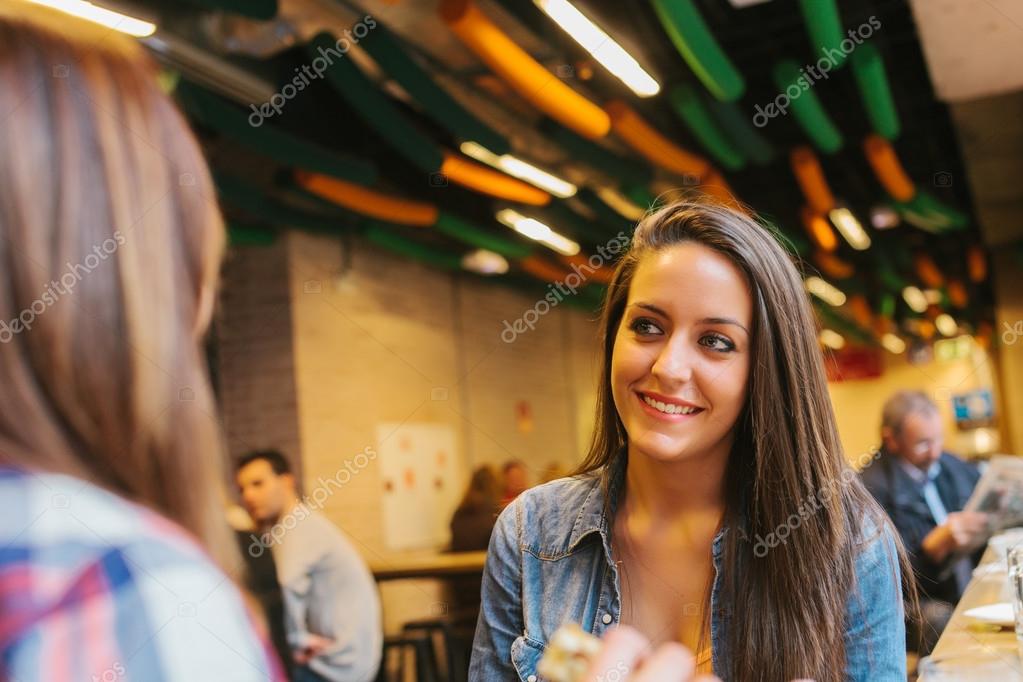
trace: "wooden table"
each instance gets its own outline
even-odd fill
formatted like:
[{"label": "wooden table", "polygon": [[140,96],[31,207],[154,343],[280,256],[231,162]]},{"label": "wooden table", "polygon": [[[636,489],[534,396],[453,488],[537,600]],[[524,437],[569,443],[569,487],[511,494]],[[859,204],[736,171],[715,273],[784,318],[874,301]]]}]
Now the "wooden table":
[{"label": "wooden table", "polygon": [[378,582],[383,581],[416,578],[436,578],[482,574],[487,552],[483,551],[422,555],[396,556],[370,562],[371,571]]},{"label": "wooden table", "polygon": [[992,549],[988,548],[981,561],[980,566],[969,583],[948,624],[939,639],[931,655],[935,658],[973,654],[996,657],[1006,662],[1006,668],[1018,672],[1014,678],[1010,671],[1004,681],[1023,680],[1023,669],[1015,632],[1011,629],[1003,630],[977,623],[964,615],[965,611],[980,606],[1002,602],[1011,602],[1013,598],[1006,570],[987,570],[986,566],[993,568],[997,562],[1003,562]]}]

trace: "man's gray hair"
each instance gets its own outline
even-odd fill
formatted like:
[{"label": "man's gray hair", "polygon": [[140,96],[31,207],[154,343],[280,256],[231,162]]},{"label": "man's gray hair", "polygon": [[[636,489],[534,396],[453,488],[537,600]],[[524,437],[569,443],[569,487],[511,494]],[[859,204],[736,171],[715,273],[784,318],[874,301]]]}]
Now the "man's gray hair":
[{"label": "man's gray hair", "polygon": [[889,428],[894,435],[898,435],[906,418],[912,414],[930,414],[937,413],[938,409],[934,402],[922,391],[914,391],[904,390],[896,393],[889,398],[883,407],[882,416],[882,429]]}]

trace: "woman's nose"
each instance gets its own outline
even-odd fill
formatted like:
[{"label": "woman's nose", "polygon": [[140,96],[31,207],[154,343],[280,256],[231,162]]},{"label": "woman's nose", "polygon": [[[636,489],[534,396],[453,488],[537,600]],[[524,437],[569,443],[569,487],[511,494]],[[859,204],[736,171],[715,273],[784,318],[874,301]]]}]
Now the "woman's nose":
[{"label": "woman's nose", "polygon": [[692,379],[693,374],[694,352],[686,346],[683,339],[676,340],[670,339],[662,348],[651,370],[654,375],[665,384],[669,385],[688,382]]}]

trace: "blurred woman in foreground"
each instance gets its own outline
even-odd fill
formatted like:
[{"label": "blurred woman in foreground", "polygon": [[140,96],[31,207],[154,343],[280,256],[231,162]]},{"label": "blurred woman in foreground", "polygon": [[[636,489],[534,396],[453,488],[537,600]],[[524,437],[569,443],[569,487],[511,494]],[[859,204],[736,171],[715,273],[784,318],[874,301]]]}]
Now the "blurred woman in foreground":
[{"label": "blurred woman in foreground", "polygon": [[0,333],[0,497],[5,503],[0,529],[0,677],[25,680],[116,679],[147,680],[282,680],[279,664],[260,639],[232,576],[240,565],[218,498],[220,437],[200,344],[209,322],[225,237],[206,164],[181,115],[157,86],[152,67],[136,43],[112,32],[26,3],[0,2]]}]

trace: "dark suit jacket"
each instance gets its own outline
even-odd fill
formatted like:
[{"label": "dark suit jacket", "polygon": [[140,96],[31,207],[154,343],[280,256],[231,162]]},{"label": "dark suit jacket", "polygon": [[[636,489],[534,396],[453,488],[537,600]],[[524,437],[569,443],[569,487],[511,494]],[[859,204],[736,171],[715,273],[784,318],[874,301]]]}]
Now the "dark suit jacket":
[{"label": "dark suit jacket", "polygon": [[[924,539],[937,525],[922,494],[922,486],[912,479],[898,463],[896,456],[882,451],[880,457],[861,473],[863,482],[887,513],[900,534],[918,578],[923,597],[957,603],[965,586],[964,578],[978,557],[952,557],[939,565],[932,561],[920,548]],[[979,478],[979,473],[974,466],[948,453],[942,453],[940,460],[941,470],[935,482],[949,513],[962,510]],[[967,566],[955,565],[964,561]]]}]

